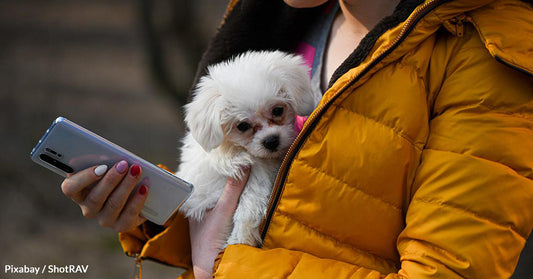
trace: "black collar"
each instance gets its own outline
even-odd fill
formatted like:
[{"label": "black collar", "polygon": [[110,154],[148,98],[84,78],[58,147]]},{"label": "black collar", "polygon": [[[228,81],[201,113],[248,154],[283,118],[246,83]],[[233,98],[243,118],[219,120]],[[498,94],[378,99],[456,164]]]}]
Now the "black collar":
[{"label": "black collar", "polygon": [[[193,89],[200,77],[204,75],[208,65],[214,64],[228,59],[240,53],[250,50],[279,50],[292,52],[308,30],[314,18],[324,9],[328,7],[329,2],[315,8],[297,9],[289,7],[281,0],[240,0],[226,16],[225,21],[211,41],[200,62],[193,85]],[[394,13],[380,21],[365,37],[358,46],[354,46],[354,51],[335,72],[330,81],[330,85],[350,69],[358,65],[367,56],[375,42],[384,32],[405,20],[410,14],[424,0],[403,0],[396,8]]]}]

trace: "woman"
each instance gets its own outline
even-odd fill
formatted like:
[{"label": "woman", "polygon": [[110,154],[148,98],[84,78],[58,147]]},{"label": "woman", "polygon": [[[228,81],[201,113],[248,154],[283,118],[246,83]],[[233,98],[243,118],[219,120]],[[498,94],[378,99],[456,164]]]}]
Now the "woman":
[{"label": "woman", "polygon": [[[122,231],[120,238],[126,253],[192,269],[197,278],[219,277],[240,278],[316,277],[325,278],[427,278],[504,278],[512,275],[520,253],[533,226],[533,139],[531,131],[533,127],[533,7],[523,0],[493,0],[369,1],[347,0],[338,3],[319,0],[281,2],[242,0],[231,2],[223,23],[201,61],[197,77],[203,74],[206,66],[250,49],[278,49],[301,53],[313,68],[311,75],[314,85],[324,91],[321,103],[309,118],[281,167],[262,231],[263,243],[260,248],[232,244],[222,251],[216,245],[219,232],[231,224],[231,217],[245,182],[228,180],[223,197],[202,223],[191,223],[191,240],[189,244],[187,221],[178,215],[166,228],[153,226],[137,216],[143,201],[141,192],[127,203],[124,193],[120,202],[113,201],[112,189],[130,189],[134,183],[114,177],[115,167],[107,173],[94,189],[103,189],[89,199],[93,190],[75,199],[90,216],[96,216],[102,224]],[[90,169],[66,179],[63,188],[69,196],[78,195],[86,186],[100,180]],[[97,201],[97,206],[86,205],[87,200]]]}]

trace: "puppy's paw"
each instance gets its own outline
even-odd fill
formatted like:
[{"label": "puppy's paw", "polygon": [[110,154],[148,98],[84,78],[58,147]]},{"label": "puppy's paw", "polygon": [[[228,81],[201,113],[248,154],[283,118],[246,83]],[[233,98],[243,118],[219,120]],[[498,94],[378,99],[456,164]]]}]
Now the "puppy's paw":
[{"label": "puppy's paw", "polygon": [[189,219],[193,219],[197,221],[201,221],[204,217],[205,213],[208,209],[201,207],[198,206],[194,207],[190,203],[186,203],[181,206],[179,210],[185,217]]},{"label": "puppy's paw", "polygon": [[243,244],[258,247],[261,243],[261,239],[258,227],[250,226],[241,226],[236,223],[234,229],[228,239],[228,245],[237,244]]},{"label": "puppy's paw", "polygon": [[192,218],[198,221],[200,221],[203,219],[206,212],[207,211],[215,207],[217,200],[218,202],[218,197],[212,196],[210,197],[205,195],[197,194],[193,193],[182,205],[179,210],[181,212],[188,218]]},{"label": "puppy's paw", "polygon": [[232,234],[228,239],[227,244],[228,245],[242,244],[251,246],[258,247],[261,243],[261,242],[252,237],[243,237],[241,238]]}]

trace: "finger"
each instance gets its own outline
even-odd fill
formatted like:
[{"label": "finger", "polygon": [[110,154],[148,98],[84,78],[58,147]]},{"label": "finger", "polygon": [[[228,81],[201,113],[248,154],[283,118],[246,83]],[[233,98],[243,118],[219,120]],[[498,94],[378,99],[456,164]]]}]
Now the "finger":
[{"label": "finger", "polygon": [[127,231],[137,226],[146,221],[146,218],[140,216],[141,211],[148,195],[149,188],[145,185],[141,185],[136,192],[130,199],[126,204],[117,221],[113,228],[118,232],[122,232]]},{"label": "finger", "polygon": [[114,190],[109,196],[100,212],[97,217],[101,226],[108,227],[112,227],[115,223],[121,212],[133,189],[140,179],[142,175],[142,171],[139,165],[131,165],[129,172],[122,181]]},{"label": "finger", "polygon": [[106,174],[90,191],[81,205],[83,214],[86,217],[90,218],[94,218],[97,214],[102,208],[105,202],[110,194],[117,186],[126,174],[126,172],[128,169],[128,163],[123,160],[114,165]]},{"label": "finger", "polygon": [[79,204],[85,200],[86,192],[87,187],[91,185],[100,179],[101,179],[107,170],[107,166],[105,165],[91,167],[69,176],[62,182],[61,187],[63,193],[74,201]]},{"label": "finger", "polygon": [[240,196],[246,184],[249,177],[250,171],[250,167],[243,167],[243,176],[239,179],[228,178],[226,182],[225,186],[219,199],[215,207],[215,212],[219,212],[223,214],[233,213],[237,207]]}]

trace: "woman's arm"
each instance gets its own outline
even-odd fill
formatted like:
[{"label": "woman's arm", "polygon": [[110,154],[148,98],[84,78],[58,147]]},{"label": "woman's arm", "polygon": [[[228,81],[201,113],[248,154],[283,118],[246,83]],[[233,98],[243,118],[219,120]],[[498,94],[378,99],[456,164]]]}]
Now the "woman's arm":
[{"label": "woman's arm", "polygon": [[231,232],[233,223],[233,216],[238,204],[240,196],[246,184],[249,174],[249,168],[244,168],[244,175],[242,180],[236,180],[228,178],[223,191],[215,207],[207,213],[202,221],[198,222],[194,220],[189,220],[190,228],[191,244],[192,258],[194,274],[196,279],[212,278],[212,270],[215,259],[220,251],[224,248],[228,237]]}]

